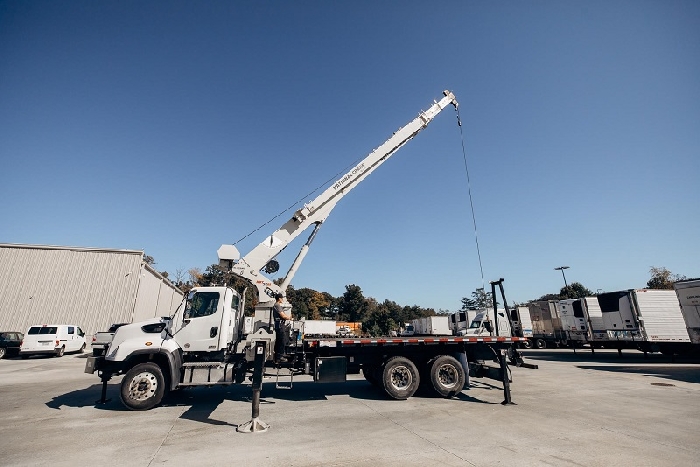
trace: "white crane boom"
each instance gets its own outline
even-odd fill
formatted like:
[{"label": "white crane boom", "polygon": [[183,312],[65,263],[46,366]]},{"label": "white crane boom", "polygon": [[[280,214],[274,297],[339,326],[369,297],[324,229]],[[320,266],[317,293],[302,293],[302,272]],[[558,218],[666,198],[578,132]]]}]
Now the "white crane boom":
[{"label": "white crane boom", "polygon": [[[234,274],[248,280],[257,287],[259,294],[259,306],[270,306],[276,293],[283,293],[295,274],[318,230],[340,199],[348,193],[399,149],[423,129],[446,107],[451,104],[456,108],[458,104],[453,92],[443,91],[444,96],[439,102],[434,102],[429,109],[421,113],[412,121],[397,131],[384,143],[373,151],[363,160],[313,200],[295,212],[293,216],[281,227],[242,258],[233,245],[223,245],[218,251],[221,266],[228,266]],[[313,224],[314,229],[297,256],[280,286],[275,284],[261,272],[282,250],[299,235]],[[269,271],[276,272],[273,266]]]}]

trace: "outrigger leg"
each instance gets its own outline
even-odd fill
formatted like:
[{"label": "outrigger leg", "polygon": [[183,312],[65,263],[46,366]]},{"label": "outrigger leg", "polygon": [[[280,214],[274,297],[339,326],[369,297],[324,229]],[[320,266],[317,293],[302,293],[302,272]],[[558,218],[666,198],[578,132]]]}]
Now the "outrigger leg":
[{"label": "outrigger leg", "polygon": [[268,431],[269,425],[259,420],[259,409],[265,361],[266,361],[266,341],[256,341],[254,367],[252,381],[252,418],[250,421],[238,426],[236,431],[247,433]]},{"label": "outrigger leg", "polygon": [[106,398],[107,386],[108,381],[111,379],[111,374],[108,374],[104,372],[101,372],[100,376],[102,383],[100,400],[99,400],[94,403],[99,404],[104,404],[110,401],[112,400]]},{"label": "outrigger leg", "polygon": [[506,352],[503,350],[499,350],[499,356],[504,392],[504,401],[500,404],[505,405],[516,405],[511,401],[510,383],[506,358]]}]

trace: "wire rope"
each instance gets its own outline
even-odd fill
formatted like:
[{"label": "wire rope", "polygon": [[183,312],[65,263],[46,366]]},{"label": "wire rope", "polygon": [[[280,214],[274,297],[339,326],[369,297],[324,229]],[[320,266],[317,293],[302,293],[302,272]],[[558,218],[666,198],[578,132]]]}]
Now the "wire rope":
[{"label": "wire rope", "polygon": [[485,282],[483,268],[478,239],[478,234],[473,203],[473,199],[471,189],[471,185],[464,139],[464,135],[462,125],[460,114],[458,105],[454,107],[457,115],[457,122],[460,130],[461,144],[464,164],[467,180],[467,186],[472,218],[473,223],[476,247],[480,271],[482,283],[482,289],[485,293]]}]

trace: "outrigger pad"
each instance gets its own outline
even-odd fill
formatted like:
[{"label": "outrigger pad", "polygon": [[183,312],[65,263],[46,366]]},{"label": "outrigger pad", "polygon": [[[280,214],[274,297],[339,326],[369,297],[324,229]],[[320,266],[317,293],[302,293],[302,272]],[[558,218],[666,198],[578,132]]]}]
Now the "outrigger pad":
[{"label": "outrigger pad", "polygon": [[237,431],[243,433],[247,433],[264,432],[269,429],[269,425],[261,421],[257,418],[253,418],[252,420],[241,425],[237,426]]}]

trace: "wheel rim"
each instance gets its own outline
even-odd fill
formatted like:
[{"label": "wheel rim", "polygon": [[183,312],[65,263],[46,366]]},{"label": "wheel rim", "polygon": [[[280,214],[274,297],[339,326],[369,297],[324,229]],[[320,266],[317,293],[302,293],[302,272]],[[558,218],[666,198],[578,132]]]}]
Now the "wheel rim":
[{"label": "wheel rim", "polygon": [[456,386],[459,380],[459,376],[457,371],[453,365],[445,364],[439,367],[437,374],[437,378],[441,386],[445,388],[452,388]]},{"label": "wheel rim", "polygon": [[157,379],[155,375],[149,372],[141,372],[133,377],[129,386],[129,397],[134,400],[143,401],[153,397],[158,387]]},{"label": "wheel rim", "polygon": [[3,358],[6,352],[5,348],[0,348],[0,358]]},{"label": "wheel rim", "polygon": [[412,372],[405,366],[398,366],[391,370],[391,384],[394,389],[399,390],[404,390],[410,387],[413,380]]}]

